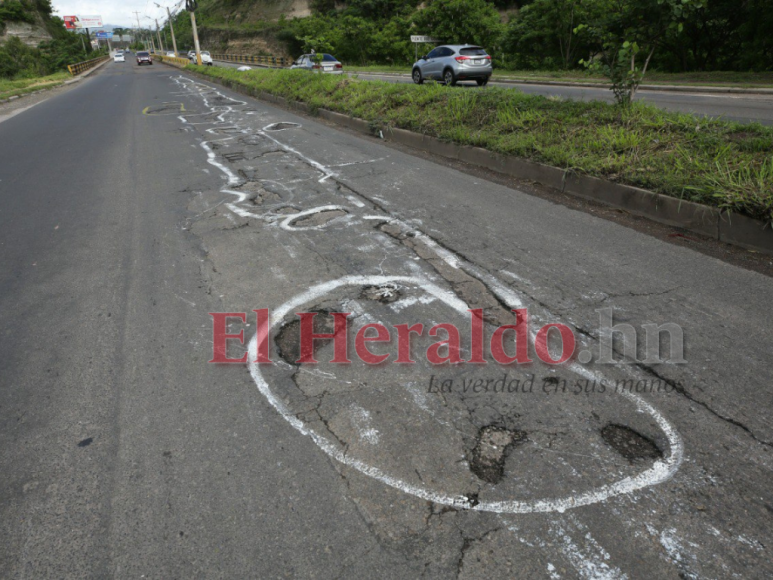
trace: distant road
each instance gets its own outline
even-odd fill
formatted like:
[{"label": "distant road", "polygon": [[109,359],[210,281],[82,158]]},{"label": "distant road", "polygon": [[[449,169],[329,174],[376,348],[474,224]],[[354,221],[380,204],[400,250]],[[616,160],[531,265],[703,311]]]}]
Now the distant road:
[{"label": "distant road", "polygon": [[[719,117],[744,123],[757,122],[766,125],[773,125],[773,95],[745,95],[686,93],[651,90],[641,90],[638,94],[638,99],[652,103],[664,109],[695,114],[700,116]],[[489,85],[507,88],[516,88],[528,94],[536,94],[582,100],[599,100],[613,102],[612,94],[607,88],[575,87],[548,85],[503,83],[493,82]],[[412,83],[410,77],[376,74],[364,74],[360,73],[358,77],[368,80],[379,80],[396,83]],[[215,65],[236,68],[243,64],[217,61]],[[465,83],[461,86],[477,87],[473,84]]]}]

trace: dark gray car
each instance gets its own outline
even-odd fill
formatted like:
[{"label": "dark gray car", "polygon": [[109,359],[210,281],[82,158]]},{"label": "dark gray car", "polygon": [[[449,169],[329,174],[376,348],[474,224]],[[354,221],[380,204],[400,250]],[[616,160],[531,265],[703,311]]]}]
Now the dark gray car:
[{"label": "dark gray car", "polygon": [[412,76],[415,83],[420,84],[429,79],[442,81],[449,85],[455,85],[458,81],[475,80],[479,86],[486,85],[493,71],[491,58],[482,47],[471,45],[445,45],[437,47],[414,63],[412,71]]}]

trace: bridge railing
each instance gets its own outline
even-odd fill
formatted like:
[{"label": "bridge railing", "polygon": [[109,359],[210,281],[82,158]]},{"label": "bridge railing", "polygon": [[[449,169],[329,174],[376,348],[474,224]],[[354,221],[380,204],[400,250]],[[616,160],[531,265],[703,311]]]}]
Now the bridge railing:
[{"label": "bridge railing", "polygon": [[180,57],[172,57],[164,55],[156,54],[151,56],[152,59],[174,65],[179,67],[183,67],[192,63],[188,58]]},{"label": "bridge railing", "polygon": [[212,59],[223,61],[258,65],[273,68],[284,68],[290,65],[292,61],[291,58],[271,56],[259,56],[241,55],[221,54],[219,55],[212,55]]},{"label": "bridge railing", "polygon": [[68,65],[68,69],[70,73],[74,76],[83,72],[98,65],[103,62],[112,58],[108,55],[96,58],[81,62]]}]

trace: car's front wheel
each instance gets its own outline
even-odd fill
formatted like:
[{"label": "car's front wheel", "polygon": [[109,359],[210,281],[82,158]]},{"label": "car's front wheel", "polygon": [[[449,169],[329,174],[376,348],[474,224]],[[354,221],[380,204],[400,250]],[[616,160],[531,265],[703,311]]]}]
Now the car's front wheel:
[{"label": "car's front wheel", "polygon": [[443,80],[447,86],[456,86],[456,79],[453,70],[449,69],[446,69],[443,74]]},{"label": "car's front wheel", "polygon": [[412,74],[413,82],[420,85],[424,82],[420,69],[416,68],[413,72]]}]

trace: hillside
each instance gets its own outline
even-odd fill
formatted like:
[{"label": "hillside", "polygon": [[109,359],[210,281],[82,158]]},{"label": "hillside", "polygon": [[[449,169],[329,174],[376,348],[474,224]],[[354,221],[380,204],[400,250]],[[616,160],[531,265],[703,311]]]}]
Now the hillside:
[{"label": "hillside", "polygon": [[39,43],[52,40],[55,30],[53,30],[54,24],[51,18],[51,5],[46,1],[10,0],[0,4],[0,44],[12,37],[18,37],[25,45],[37,47]]},{"label": "hillside", "polygon": [[52,14],[52,7],[49,0],[8,0],[0,5],[0,79],[29,79],[48,75],[66,69],[67,64],[85,60],[90,52],[90,44],[84,43],[82,35],[69,32],[64,28],[63,21]]}]

